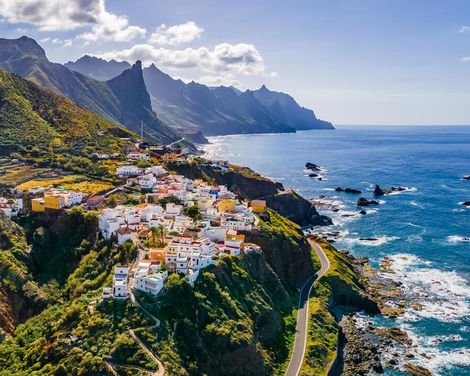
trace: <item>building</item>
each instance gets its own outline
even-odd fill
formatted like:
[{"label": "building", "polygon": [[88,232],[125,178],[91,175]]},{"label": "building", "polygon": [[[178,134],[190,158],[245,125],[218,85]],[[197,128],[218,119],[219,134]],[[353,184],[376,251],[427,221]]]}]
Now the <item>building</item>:
[{"label": "building", "polygon": [[135,152],[131,152],[126,155],[126,159],[134,161],[145,160],[149,161],[151,158],[151,157],[150,153]]},{"label": "building", "polygon": [[266,209],[266,201],[264,200],[253,200],[250,202],[250,206],[253,212],[257,213],[264,212]]},{"label": "building", "polygon": [[125,165],[127,166],[123,166],[117,167],[116,171],[116,175],[119,176],[137,176],[143,173],[143,169],[133,165]]},{"label": "building", "polygon": [[96,196],[92,196],[87,199],[86,202],[85,206],[86,210],[98,210],[104,201],[105,200],[105,196],[97,195]]},{"label": "building", "polygon": [[128,293],[127,292],[127,287],[129,275],[129,267],[117,266],[115,268],[113,279],[113,296],[116,298],[127,298]]},{"label": "building", "polygon": [[141,189],[144,190],[150,191],[151,190],[154,188],[157,182],[157,181],[156,177],[152,174],[146,174],[139,179],[138,183]]},{"label": "building", "polygon": [[234,212],[235,210],[236,200],[234,199],[222,199],[217,202],[218,211],[221,212],[225,212],[229,211],[230,212]]},{"label": "building", "polygon": [[162,290],[164,283],[168,276],[168,271],[161,271],[160,263],[156,263],[151,261],[140,261],[134,273],[133,283],[132,285],[133,289],[139,290],[153,295],[156,295]]},{"label": "building", "polygon": [[83,200],[83,193],[77,191],[69,190],[51,190],[44,192],[43,198],[38,198],[32,199],[32,212],[43,212],[47,210],[59,210],[76,205],[80,204]]},{"label": "building", "polygon": [[4,211],[3,212],[7,218],[11,218],[17,216],[19,212],[19,211],[23,209],[23,200],[21,199],[8,199],[1,197],[0,198],[0,211]]}]

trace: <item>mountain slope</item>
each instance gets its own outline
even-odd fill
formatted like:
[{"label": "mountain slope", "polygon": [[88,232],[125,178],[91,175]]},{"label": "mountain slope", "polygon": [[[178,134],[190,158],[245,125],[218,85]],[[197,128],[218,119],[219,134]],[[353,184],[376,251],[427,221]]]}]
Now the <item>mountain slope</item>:
[{"label": "mountain slope", "polygon": [[119,137],[131,137],[133,134],[126,130],[77,105],[68,99],[52,92],[44,89],[33,83],[5,71],[0,71],[0,154],[8,154],[12,152],[31,153],[33,149],[38,155],[49,153],[51,144],[58,153],[66,153],[71,155],[84,156],[96,151],[105,151],[120,152],[124,141]]},{"label": "mountain slope", "polygon": [[175,80],[158,69],[154,64],[143,70],[145,82],[152,99],[152,106],[160,117],[180,131],[191,129],[193,131],[202,131],[204,135],[213,135],[243,133],[290,132],[295,131],[273,118],[269,111],[263,106],[248,92],[239,95],[231,88],[222,87],[213,89],[201,84],[193,82],[186,84],[180,80]]},{"label": "mountain slope", "polygon": [[316,129],[334,129],[331,123],[317,119],[313,111],[302,107],[289,95],[281,92],[270,91],[264,84],[261,88],[253,92],[255,97],[268,109],[273,116],[287,125],[299,130]]},{"label": "mountain slope", "polygon": [[86,76],[102,81],[106,81],[111,79],[121,74],[125,70],[130,68],[132,66],[126,62],[118,62],[114,60],[109,61],[89,55],[85,55],[74,62],[70,61],[64,64],[65,67],[69,69],[80,73]]},{"label": "mountain slope", "polygon": [[[299,106],[293,98],[286,94],[270,91],[264,85],[260,90],[243,92],[231,87],[209,87],[195,82],[185,83],[181,80],[176,80],[153,65],[143,71],[146,86],[151,96],[153,109],[161,119],[181,133],[190,133],[201,131],[206,135],[212,135],[242,133],[290,132],[294,129],[333,129],[331,123],[317,119],[313,111]],[[115,61],[107,61],[94,57],[85,56],[75,62],[70,62],[66,64],[70,68],[91,77],[105,77],[104,71],[108,71],[110,76],[120,70]],[[120,67],[123,70],[126,63]]]},{"label": "mountain slope", "polygon": [[140,132],[141,123],[144,122],[144,136],[148,137],[155,141],[169,143],[179,139],[175,132],[162,124],[153,113],[148,100],[140,103],[134,101],[128,102],[126,93],[120,92],[121,88],[132,89],[132,93],[143,99],[148,94],[142,76],[140,63],[135,65],[131,75],[125,72],[113,79],[112,83],[99,81],[70,70],[60,64],[50,62],[47,58],[43,49],[32,39],[25,37],[17,39],[0,39],[0,69],[4,69],[61,94],[74,101],[78,104],[102,116],[111,121],[125,125],[128,129]]}]

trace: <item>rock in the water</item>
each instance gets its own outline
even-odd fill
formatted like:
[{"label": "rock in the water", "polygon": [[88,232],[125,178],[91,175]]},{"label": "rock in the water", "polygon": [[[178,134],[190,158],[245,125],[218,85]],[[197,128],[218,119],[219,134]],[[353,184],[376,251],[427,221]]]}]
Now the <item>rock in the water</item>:
[{"label": "rock in the water", "polygon": [[470,182],[470,175],[466,175],[468,176],[464,176],[463,179],[464,180],[469,180]]},{"label": "rock in the water", "polygon": [[464,201],[466,202],[463,202],[460,204],[467,207],[470,206],[470,201]]},{"label": "rock in the water", "polygon": [[374,191],[374,195],[376,196],[380,196],[387,195],[397,192],[401,192],[406,191],[413,190],[413,188],[407,187],[392,187],[389,189],[382,189],[379,185],[375,185]]},{"label": "rock in the water", "polygon": [[338,192],[342,192],[349,193],[358,194],[362,193],[362,191],[352,188],[346,188],[344,189],[340,187],[339,187],[334,190]]},{"label": "rock in the water", "polygon": [[381,196],[385,194],[385,191],[381,189],[379,185],[375,185],[374,194],[374,195],[379,196]]},{"label": "rock in the water", "polygon": [[366,198],[360,197],[362,198],[359,198],[356,205],[360,207],[361,207],[372,205],[379,205],[380,203],[379,201],[375,200],[367,200]]},{"label": "rock in the water", "polygon": [[310,170],[314,172],[319,172],[321,169],[321,167],[317,165],[310,162],[307,162],[305,166],[308,170]]},{"label": "rock in the water", "polygon": [[366,215],[368,213],[364,210],[361,210],[359,213],[362,215]]}]

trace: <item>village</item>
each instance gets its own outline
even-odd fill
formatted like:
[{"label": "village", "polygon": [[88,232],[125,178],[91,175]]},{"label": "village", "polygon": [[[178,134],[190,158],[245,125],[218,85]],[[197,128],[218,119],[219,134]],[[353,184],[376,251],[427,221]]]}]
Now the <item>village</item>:
[{"label": "village", "polygon": [[[64,187],[36,187],[29,190],[30,208],[24,208],[21,196],[25,192],[16,192],[16,197],[0,198],[0,208],[7,217],[13,217],[25,209],[34,213],[57,212],[81,205],[86,210],[98,211],[99,234],[117,247],[127,242],[134,244],[139,250],[137,260],[130,265],[115,266],[112,285],[103,288],[101,299],[126,299],[132,291],[141,291],[155,296],[163,289],[165,281],[170,273],[178,273],[185,276],[188,283],[193,284],[198,278],[200,270],[216,263],[217,258],[227,255],[237,256],[259,249],[257,245],[245,242],[245,236],[240,232],[253,230],[258,224],[257,214],[266,210],[266,202],[262,200],[247,202],[241,201],[223,185],[215,186],[201,180],[193,180],[169,172],[152,158],[154,152],[138,149],[126,153],[126,161],[116,165],[115,174],[121,185],[103,194],[93,195]],[[107,205],[106,195],[126,187],[140,193],[140,202],[112,205]],[[180,149],[179,153],[166,153],[161,156],[161,162],[184,160],[192,157]],[[226,161],[211,161],[214,166],[223,170],[229,167]],[[112,155],[105,154],[97,157],[108,158]]]}]

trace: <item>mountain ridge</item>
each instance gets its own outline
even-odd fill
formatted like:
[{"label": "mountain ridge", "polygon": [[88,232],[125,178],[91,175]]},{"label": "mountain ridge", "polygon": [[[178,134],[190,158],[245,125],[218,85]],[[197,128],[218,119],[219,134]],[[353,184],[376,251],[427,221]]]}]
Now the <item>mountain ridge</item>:
[{"label": "mountain ridge", "polygon": [[[134,101],[129,103],[123,100],[124,95],[115,88],[126,86],[132,86],[131,82],[118,84],[119,78],[123,81],[130,79],[135,79],[133,93],[141,97],[148,95],[144,81],[140,79],[139,74],[130,75],[123,72],[112,80],[112,85],[107,81],[99,81],[71,70],[60,64],[51,62],[47,58],[45,51],[32,39],[24,36],[17,39],[8,39],[0,38],[0,68],[20,76],[48,89],[65,96],[78,104],[115,123],[125,125],[128,129],[140,133],[141,125],[144,121],[144,136],[154,141],[165,143],[172,143],[180,138],[174,131],[166,126],[159,120],[150,107],[145,107],[149,103],[140,104]],[[141,64],[137,65],[141,71]]]},{"label": "mountain ridge", "polygon": [[[317,129],[334,129],[331,123],[318,119],[313,111],[300,106],[290,95],[280,92],[270,91],[264,84],[259,90],[251,90],[241,91],[235,88],[226,86],[210,87],[194,81],[186,83],[179,79],[175,79],[158,68],[154,63],[143,69],[144,82],[151,97],[152,107],[159,117],[180,132],[195,132],[200,131],[207,136],[242,133],[269,133],[292,132],[296,130]],[[85,74],[86,70],[77,64],[80,59],[69,65]],[[100,69],[103,69],[105,59],[95,58],[100,60]],[[111,60],[110,67],[115,65]]]}]

